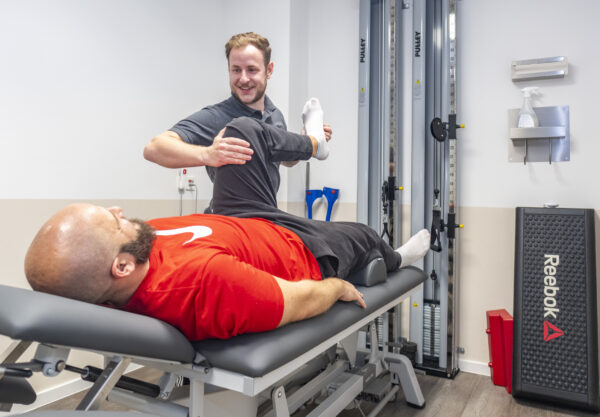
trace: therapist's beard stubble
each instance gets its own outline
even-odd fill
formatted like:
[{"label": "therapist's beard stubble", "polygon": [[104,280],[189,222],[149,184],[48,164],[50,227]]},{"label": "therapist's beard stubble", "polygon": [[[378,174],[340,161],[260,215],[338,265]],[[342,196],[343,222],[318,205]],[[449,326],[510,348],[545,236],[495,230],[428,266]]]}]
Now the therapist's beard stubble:
[{"label": "therapist's beard stubble", "polygon": [[248,106],[249,106],[257,102],[263,98],[265,94],[267,86],[267,79],[265,79],[263,85],[256,85],[256,92],[255,96],[251,99],[247,99],[242,98],[238,92],[241,88],[235,85],[231,87],[231,92],[239,101]]}]

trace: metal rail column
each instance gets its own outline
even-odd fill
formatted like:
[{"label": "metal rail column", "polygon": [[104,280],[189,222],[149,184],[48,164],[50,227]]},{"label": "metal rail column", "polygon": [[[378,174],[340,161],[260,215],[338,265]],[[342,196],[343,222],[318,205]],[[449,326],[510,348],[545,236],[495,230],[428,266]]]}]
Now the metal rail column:
[{"label": "metal rail column", "polygon": [[358,147],[357,151],[358,159],[357,198],[357,221],[368,225],[369,219],[369,176],[364,174],[369,171],[369,151],[370,147],[369,128],[369,119],[370,113],[369,109],[370,101],[370,59],[371,39],[370,35],[371,5],[371,0],[360,0],[358,56],[359,75],[358,118]]},{"label": "metal rail column", "polygon": [[[420,75],[423,70],[424,60],[421,51],[417,50],[416,37],[416,32],[423,32],[420,28],[420,15],[423,10],[420,0],[408,0],[403,2],[402,31],[402,43],[404,52],[403,70],[405,74],[405,98],[411,101],[404,107],[404,120],[408,127],[404,139],[405,143],[410,143],[411,155],[411,184],[410,188],[411,200],[411,235],[424,227],[424,193],[423,174],[425,157],[424,152],[424,141],[419,126],[423,125],[424,120],[422,95],[424,91],[421,83],[425,79]],[[423,327],[423,285],[419,290],[410,297],[410,328],[409,337],[411,341],[417,344],[416,363],[422,363]],[[422,267],[422,260],[416,266]],[[421,80],[417,84],[416,80]],[[416,122],[421,119],[421,123]]]}]

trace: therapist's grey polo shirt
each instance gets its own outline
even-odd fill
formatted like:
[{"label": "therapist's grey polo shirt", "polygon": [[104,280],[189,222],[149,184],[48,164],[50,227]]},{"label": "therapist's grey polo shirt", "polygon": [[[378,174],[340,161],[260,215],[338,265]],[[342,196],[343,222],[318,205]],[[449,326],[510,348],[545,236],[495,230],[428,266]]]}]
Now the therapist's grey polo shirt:
[{"label": "therapist's grey polo shirt", "polygon": [[[280,110],[276,108],[269,98],[265,95],[265,111],[263,112],[250,108],[239,101],[235,96],[231,95],[228,99],[214,105],[208,106],[175,124],[170,130],[176,133],[187,143],[204,146],[210,146],[213,142],[214,137],[232,120],[236,118],[246,116],[261,120],[266,123],[287,130],[287,127],[283,115]],[[214,180],[215,172],[215,168],[206,166],[206,169],[211,180]]]}]

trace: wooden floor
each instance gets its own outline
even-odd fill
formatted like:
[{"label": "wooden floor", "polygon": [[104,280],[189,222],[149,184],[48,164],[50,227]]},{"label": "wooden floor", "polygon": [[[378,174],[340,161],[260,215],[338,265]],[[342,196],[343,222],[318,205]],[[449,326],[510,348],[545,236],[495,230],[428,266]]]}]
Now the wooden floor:
[{"label": "wooden floor", "polygon": [[[547,417],[572,416],[596,416],[596,414],[554,407],[539,403],[532,402],[518,401],[506,392],[504,387],[494,386],[489,377],[462,372],[458,374],[454,380],[424,375],[417,375],[427,405],[422,409],[415,409],[406,405],[401,390],[395,402],[387,404],[378,416],[387,417],[405,416],[428,417],[438,416],[449,417],[507,417],[524,416]],[[67,398],[42,408],[44,410],[74,409],[85,393],[80,393]],[[339,416],[348,417],[362,417],[370,412],[374,407],[373,403],[363,401],[358,404],[358,408],[343,411]],[[142,369],[128,375],[151,381],[154,375],[146,370]],[[112,404],[107,404],[101,408],[107,410],[126,410],[120,406]],[[309,413],[311,406],[299,411],[293,416],[302,417]]]}]

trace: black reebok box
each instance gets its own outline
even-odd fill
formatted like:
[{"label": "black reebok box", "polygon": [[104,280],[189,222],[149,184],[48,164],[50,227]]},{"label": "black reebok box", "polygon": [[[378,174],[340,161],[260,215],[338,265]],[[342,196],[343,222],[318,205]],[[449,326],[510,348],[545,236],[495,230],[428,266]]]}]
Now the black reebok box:
[{"label": "black reebok box", "polygon": [[516,219],[513,372],[513,393],[515,397],[536,399],[574,407],[596,411],[600,410],[599,391],[598,327],[596,282],[594,209],[517,208]]}]

